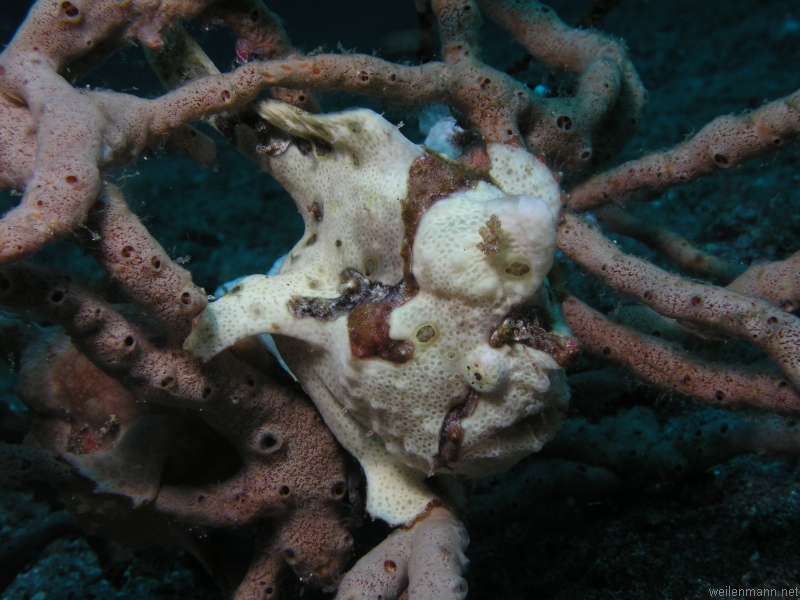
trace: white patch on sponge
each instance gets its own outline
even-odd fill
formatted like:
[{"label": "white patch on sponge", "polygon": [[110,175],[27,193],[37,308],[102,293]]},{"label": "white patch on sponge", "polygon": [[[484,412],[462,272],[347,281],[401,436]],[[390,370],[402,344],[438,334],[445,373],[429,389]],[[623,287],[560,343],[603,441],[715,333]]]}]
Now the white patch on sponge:
[{"label": "white patch on sponge", "polygon": [[[550,355],[516,344],[492,348],[487,341],[511,310],[528,303],[553,314],[544,294],[538,291],[553,261],[555,238],[554,216],[559,209],[560,191],[550,171],[524,150],[492,145],[487,149],[492,160],[491,179],[438,200],[422,215],[414,243],[411,269],[419,289],[408,301],[392,309],[388,322],[390,339],[412,343],[411,358],[398,364],[375,356],[356,358],[350,345],[348,314],[325,317],[295,316],[289,306],[298,298],[337,299],[343,271],[354,268],[374,282],[392,286],[404,280],[402,248],[407,229],[401,210],[408,194],[410,169],[427,151],[404,138],[393,125],[366,109],[316,117],[275,101],[266,103],[260,111],[263,119],[307,141],[305,148],[292,142],[283,153],[256,157],[290,191],[306,223],[305,235],[283,262],[279,276],[252,276],[239,281],[228,295],[208,305],[185,347],[207,359],[247,335],[273,333],[283,358],[314,401],[336,438],[361,462],[367,477],[367,507],[371,515],[396,525],[414,520],[436,496],[423,482],[432,470],[478,476],[503,470],[540,447],[556,430],[568,396],[564,375]],[[476,391],[481,395],[472,415],[462,420],[463,436],[456,459],[444,464],[439,452],[445,416]],[[254,147],[256,134],[242,125],[236,136],[244,146]],[[476,367],[483,382],[475,380]]]}]

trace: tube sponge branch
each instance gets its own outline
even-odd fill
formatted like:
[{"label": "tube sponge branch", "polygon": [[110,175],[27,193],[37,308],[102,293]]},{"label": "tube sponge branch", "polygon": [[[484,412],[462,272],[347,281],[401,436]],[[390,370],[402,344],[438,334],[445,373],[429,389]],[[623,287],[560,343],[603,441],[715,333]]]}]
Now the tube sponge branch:
[{"label": "tube sponge branch", "polygon": [[[18,393],[33,416],[24,443],[0,443],[0,478],[7,485],[46,480],[59,490],[76,522],[87,531],[138,547],[164,542],[193,553],[225,592],[238,599],[278,598],[292,580],[354,598],[460,599],[467,596],[468,535],[461,521],[460,481],[499,474],[545,446],[569,417],[570,377],[590,378],[608,360],[672,398],[686,396],[715,407],[797,416],[800,411],[800,328],[797,254],[747,266],[628,211],[635,193],[661,196],[669,189],[789,148],[800,132],[798,91],[735,116],[722,115],[676,146],[633,158],[626,146],[643,120],[647,92],[624,43],[595,29],[568,26],[552,8],[534,0],[417,0],[423,61],[415,63],[360,53],[302,52],[293,45],[280,18],[259,0],[38,0],[0,58],[0,187],[22,197],[0,220],[0,305],[16,315],[0,320],[0,347],[19,371]],[[190,196],[179,206],[150,205],[151,218],[137,218],[138,202],[113,172],[141,158],[180,151],[201,167],[216,167],[219,136],[291,194],[306,229],[273,275],[244,273],[221,230],[205,236],[232,275],[242,276],[213,299],[156,238],[157,222],[193,210]],[[139,43],[167,91],[154,97],[79,86],[81,78],[132,43]],[[104,283],[89,286],[46,265],[49,244],[73,239],[99,266]],[[181,22],[224,28],[231,70],[221,71]],[[481,41],[488,19],[526,54],[518,66],[501,69]],[[348,564],[363,512],[397,529],[353,565]],[[412,141],[388,118],[399,112],[416,122],[422,112],[441,115],[427,141]],[[769,435],[759,431],[757,445],[737,438],[736,453],[768,445]],[[225,537],[246,550],[228,557],[213,542]],[[217,207],[238,205],[235,181]],[[591,21],[596,26],[615,3],[603,3]],[[279,361],[259,334],[273,336]],[[389,107],[384,116],[357,104]],[[797,444],[776,444],[775,450],[794,452]],[[568,426],[571,441],[583,430]],[[532,70],[546,74],[536,86]]]}]

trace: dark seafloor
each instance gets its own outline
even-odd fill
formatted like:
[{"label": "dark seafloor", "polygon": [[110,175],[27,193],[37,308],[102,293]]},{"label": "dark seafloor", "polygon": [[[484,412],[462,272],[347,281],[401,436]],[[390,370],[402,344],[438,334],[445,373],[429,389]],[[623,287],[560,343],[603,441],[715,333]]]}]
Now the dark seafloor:
[{"label": "dark seafloor", "polygon": [[[682,475],[654,473],[630,460],[605,471],[547,459],[547,449],[505,474],[463,488],[464,518],[471,535],[469,581],[471,599],[517,598],[566,599],[709,598],[709,588],[750,588],[756,598],[768,591],[800,587],[800,469],[795,456],[740,456],[704,471]],[[625,40],[650,96],[646,115],[620,160],[674,145],[718,115],[753,108],[794,91],[800,83],[800,2],[787,0],[732,0],[727,2],[623,0],[599,28]],[[143,159],[115,175],[134,209],[172,256],[185,258],[196,282],[210,292],[235,276],[266,271],[301,235],[302,223],[290,199],[274,182],[220,141],[218,170],[200,170],[183,157]],[[59,503],[45,485],[0,491],[0,561],[19,560],[19,573],[1,593],[8,600],[221,598],[219,593],[191,556],[165,547],[136,554],[81,534],[61,520]],[[744,262],[785,258],[800,247],[800,146],[666,192],[658,201],[628,205],[639,215],[680,233],[709,251]],[[266,3],[285,20],[294,44],[307,52],[320,46],[378,53],[393,60],[411,60],[416,19],[412,0],[325,2],[280,0]],[[710,422],[725,431],[762,416],[726,413],[636,384],[629,375],[615,375],[615,385],[574,391],[573,413],[596,423],[603,416],[618,415],[620,424],[647,435],[691,436],[699,454]],[[144,95],[159,93],[138,48],[129,49],[91,76],[89,84]],[[43,252],[38,258],[92,280],[100,271],[73,243],[64,242]],[[487,62],[504,69],[524,58],[523,49],[498,29],[487,25],[483,47]],[[5,441],[21,408],[13,392],[14,376],[5,366],[0,375],[0,438]],[[382,110],[418,142],[417,115],[355,98],[327,97],[326,111],[358,103]],[[28,2],[0,2],[0,40],[7,42],[24,16]],[[571,271],[571,286],[603,309],[612,309],[619,299]],[[223,70],[234,60],[231,39],[203,33]],[[62,536],[42,548],[30,536],[47,519],[60,523]],[[590,0],[551,2],[564,21],[574,24]],[[361,553],[376,539],[375,527],[367,524],[358,535]],[[287,597],[320,598],[323,594],[296,585]],[[748,351],[731,343],[725,353],[744,360],[753,360]],[[532,67],[520,77],[534,87],[542,74]],[[620,239],[628,250],[650,257],[645,247]],[[601,366],[586,360],[578,367],[584,374]],[[1,194],[2,211],[14,204],[13,195]]]}]

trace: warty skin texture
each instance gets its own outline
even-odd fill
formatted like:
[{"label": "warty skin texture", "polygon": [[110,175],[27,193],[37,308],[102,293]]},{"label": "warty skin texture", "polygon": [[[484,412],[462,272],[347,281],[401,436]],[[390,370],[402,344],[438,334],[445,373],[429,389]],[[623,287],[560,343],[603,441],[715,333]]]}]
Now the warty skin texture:
[{"label": "warty skin texture", "polygon": [[[279,275],[246,277],[202,313],[184,347],[206,359],[237,341],[259,333],[272,333],[287,364],[314,400],[337,438],[361,463],[367,478],[367,511],[394,525],[412,522],[437,497],[423,483],[433,473],[481,476],[504,470],[543,445],[561,422],[568,396],[560,366],[552,355],[520,343],[490,343],[493,334],[511,312],[540,312],[549,329],[558,328],[559,316],[542,284],[552,264],[555,245],[554,211],[559,211],[560,190],[549,170],[526,152],[490,147],[496,166],[484,177],[406,140],[395,127],[370,111],[353,111],[317,117],[271,101],[260,106],[259,115],[271,124],[310,142],[322,139],[331,146],[304,152],[295,142],[275,157],[264,154],[261,165],[290,190],[306,224],[305,235],[285,259]],[[506,193],[539,193],[545,200],[528,195],[506,197]],[[567,345],[567,333],[562,325],[559,333]]]}]

